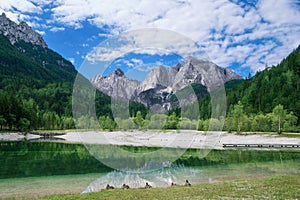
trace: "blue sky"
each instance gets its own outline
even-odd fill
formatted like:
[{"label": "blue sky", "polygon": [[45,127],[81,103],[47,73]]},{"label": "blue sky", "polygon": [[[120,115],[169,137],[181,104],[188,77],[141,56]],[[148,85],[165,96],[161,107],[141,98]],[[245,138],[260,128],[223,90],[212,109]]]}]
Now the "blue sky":
[{"label": "blue sky", "polygon": [[[149,28],[156,28],[172,31],[190,39],[199,45],[206,53],[209,60],[223,67],[228,67],[245,77],[250,71],[253,75],[256,71],[264,69],[266,65],[276,65],[294,49],[300,44],[300,0],[294,0],[216,0],[164,0],[160,1],[144,0],[103,0],[99,1],[93,0],[0,0],[0,12],[5,12],[8,17],[16,22],[25,21],[35,30],[42,34],[49,47],[58,52],[74,63],[77,70],[90,55],[97,45],[109,38],[117,36],[127,31]],[[144,60],[143,64],[151,68],[152,64],[173,65],[169,57],[152,56],[151,62],[145,60],[147,56],[142,53],[131,54],[128,51],[127,58],[141,64],[140,60]],[[116,56],[110,63],[121,59]],[[159,59],[158,63],[153,61]]]},{"label": "blue sky", "polygon": [[152,55],[145,53],[131,53],[133,52],[126,54],[123,56],[113,60],[103,72],[102,75],[106,76],[109,75],[118,68],[122,69],[123,71],[128,77],[142,81],[153,67],[160,66],[174,66],[179,63],[183,62],[184,60],[180,55],[176,54],[156,55]]}]

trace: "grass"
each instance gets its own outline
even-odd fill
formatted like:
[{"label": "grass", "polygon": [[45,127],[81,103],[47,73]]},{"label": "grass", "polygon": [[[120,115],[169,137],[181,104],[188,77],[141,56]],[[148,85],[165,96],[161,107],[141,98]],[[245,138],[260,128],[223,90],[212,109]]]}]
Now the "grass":
[{"label": "grass", "polygon": [[280,136],[284,137],[295,138],[300,138],[300,133],[282,133]]},{"label": "grass", "polygon": [[122,190],[123,189],[108,190],[104,190],[98,193],[84,194],[59,195],[44,197],[43,200],[69,200],[102,199],[106,199],[110,200],[117,199],[188,199],[300,199],[300,173],[293,176],[281,176],[269,178],[251,178],[244,180],[239,180],[209,184],[194,185],[191,187],[178,186],[166,188],[136,189]]}]

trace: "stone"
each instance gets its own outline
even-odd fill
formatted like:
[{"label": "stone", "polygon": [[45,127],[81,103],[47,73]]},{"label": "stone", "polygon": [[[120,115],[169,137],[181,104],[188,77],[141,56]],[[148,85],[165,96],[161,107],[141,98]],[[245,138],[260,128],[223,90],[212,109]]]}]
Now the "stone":
[{"label": "stone", "polygon": [[46,43],[43,39],[41,35],[33,30],[32,29],[27,23],[23,22],[21,22],[18,24],[12,21],[8,18],[6,16],[4,12],[0,17],[0,33],[7,37],[11,43],[11,44],[15,44],[17,42],[22,40],[28,43],[32,43],[34,45],[41,46],[44,48],[48,48],[47,44]]},{"label": "stone", "polygon": [[126,101],[137,101],[149,107],[156,105],[160,105],[165,110],[169,110],[179,106],[178,100],[172,100],[176,94],[180,94],[180,91],[188,91],[187,88],[192,84],[199,84],[204,85],[207,91],[201,91],[197,95],[192,94],[185,96],[186,100],[182,103],[189,103],[194,102],[205,96],[209,92],[231,80],[242,79],[242,77],[238,75],[230,69],[220,67],[213,63],[208,61],[195,59],[195,58],[190,57],[183,63],[179,63],[173,67],[168,67],[158,66],[152,69],[152,71],[148,74],[143,82],[127,78],[121,69],[116,69],[110,76],[104,76],[96,75],[91,81],[93,86],[102,92],[112,97]]}]

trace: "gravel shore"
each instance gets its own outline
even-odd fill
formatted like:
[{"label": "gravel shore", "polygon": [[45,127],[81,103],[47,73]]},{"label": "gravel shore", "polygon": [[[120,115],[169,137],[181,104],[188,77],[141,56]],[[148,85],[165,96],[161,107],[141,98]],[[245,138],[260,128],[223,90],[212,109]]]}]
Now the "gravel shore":
[{"label": "gravel shore", "polygon": [[10,132],[12,133],[0,133],[0,141],[18,141],[26,139],[28,140],[41,138],[39,137],[41,136],[31,134],[27,134],[26,137],[24,134],[15,132]]},{"label": "gravel shore", "polygon": [[121,145],[144,146],[173,147],[190,148],[201,148],[222,149],[224,144],[300,144],[300,138],[290,138],[277,135],[259,134],[253,134],[241,135],[231,134],[224,132],[210,132],[206,133],[198,131],[181,130],[179,131],[156,132],[148,131],[131,131],[99,132],[94,131],[86,132],[71,132],[61,136],[55,136],[58,138],[64,139],[69,142],[75,142],[91,144],[106,144]]}]

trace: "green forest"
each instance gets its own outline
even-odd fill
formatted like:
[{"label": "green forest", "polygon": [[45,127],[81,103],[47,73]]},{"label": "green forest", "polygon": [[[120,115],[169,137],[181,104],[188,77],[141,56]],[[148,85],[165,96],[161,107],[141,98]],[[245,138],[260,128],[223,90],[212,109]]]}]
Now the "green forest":
[{"label": "green forest", "polygon": [[6,37],[0,35],[0,115],[0,130],[12,130],[27,131],[40,128],[57,129],[74,128],[74,123],[71,117],[71,102],[72,86],[77,72],[71,63],[55,52],[47,48],[44,48],[20,41],[13,46]]},{"label": "green forest", "polygon": [[114,118],[111,109],[111,101],[110,97],[98,91],[95,95],[95,101],[97,117],[82,116],[74,122],[72,110],[72,98],[73,86],[77,71],[71,63],[52,50],[23,42],[18,42],[12,45],[6,37],[0,34],[0,131],[20,131],[27,132],[33,130],[55,130],[74,129],[76,124],[76,128],[92,129],[101,128],[109,131],[117,129],[125,130],[132,129],[176,129],[221,130],[241,132],[245,131],[278,132],[299,132],[300,116],[300,46],[296,49],[277,66],[268,67],[245,80],[228,81],[225,85],[227,100],[227,112],[226,117],[211,119],[211,99],[208,94],[198,102],[200,119],[188,119],[181,116],[180,109],[170,111],[167,115],[157,114],[150,116],[146,106],[136,102],[131,102],[129,106],[130,119]]}]

